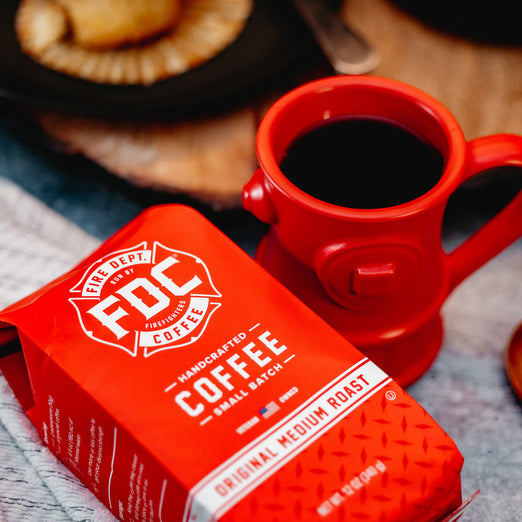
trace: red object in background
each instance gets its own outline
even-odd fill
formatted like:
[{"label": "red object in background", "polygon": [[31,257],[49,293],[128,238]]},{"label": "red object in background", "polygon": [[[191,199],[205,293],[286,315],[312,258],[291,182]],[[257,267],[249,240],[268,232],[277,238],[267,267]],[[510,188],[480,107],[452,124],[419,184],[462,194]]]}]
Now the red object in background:
[{"label": "red object in background", "polygon": [[0,313],[4,331],[18,334],[23,349],[0,358],[0,367],[45,443],[120,520],[175,521],[264,521],[412,520],[435,521],[461,504],[460,473],[463,460],[455,445],[429,415],[392,380],[192,208],[168,204],[145,211],[70,272]]},{"label": "red object in background", "polygon": [[[465,278],[515,240],[522,234],[522,193],[518,194],[500,213],[454,251],[446,255],[441,246],[441,226],[448,197],[467,179],[489,169],[505,165],[522,166],[522,137],[507,134],[490,136],[466,142],[460,127],[448,110],[431,97],[415,88],[396,81],[377,77],[358,76],[321,79],[299,87],[281,98],[268,110],[258,130],[257,153],[260,167],[243,190],[243,206],[271,226],[257,253],[257,261],[366,355],[404,387],[418,379],[431,365],[440,348],[443,332],[439,311],[448,294]],[[290,144],[301,134],[330,119],[334,121],[347,116],[376,118],[398,123],[428,140],[442,153],[445,165],[442,177],[435,187],[417,199],[393,207],[361,210],[333,205],[319,200],[300,190],[282,174],[279,165]],[[349,147],[346,143],[346,168],[350,166]],[[339,190],[350,190],[349,180]],[[317,183],[321,184],[321,173],[317,172]]]}]

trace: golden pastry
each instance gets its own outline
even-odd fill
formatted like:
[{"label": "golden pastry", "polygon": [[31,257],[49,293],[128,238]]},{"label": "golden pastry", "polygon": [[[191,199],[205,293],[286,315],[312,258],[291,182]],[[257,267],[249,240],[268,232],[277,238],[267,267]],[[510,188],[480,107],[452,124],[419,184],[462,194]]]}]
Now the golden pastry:
[{"label": "golden pastry", "polygon": [[157,36],[172,29],[180,17],[182,6],[182,0],[52,0],[62,6],[67,16],[71,30],[72,40],[82,46],[96,48],[112,48],[128,44],[135,44]]},{"label": "golden pastry", "polygon": [[242,31],[252,10],[254,0],[128,0],[22,0],[16,13],[15,28],[22,50],[40,64],[66,74],[94,82],[112,84],[138,84],[149,85],[160,80],[181,74],[211,59],[234,41]]}]

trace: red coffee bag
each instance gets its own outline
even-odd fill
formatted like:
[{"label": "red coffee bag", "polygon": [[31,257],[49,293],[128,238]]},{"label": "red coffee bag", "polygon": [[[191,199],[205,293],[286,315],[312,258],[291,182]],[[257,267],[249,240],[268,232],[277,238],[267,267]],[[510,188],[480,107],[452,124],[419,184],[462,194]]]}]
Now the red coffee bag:
[{"label": "red coffee bag", "polygon": [[460,474],[463,460],[454,443],[414,400],[384,373],[255,263],[252,259],[197,212],[185,206],[165,205],[146,210],[74,269],[1,313],[0,339],[17,334],[23,349],[0,358],[0,367],[45,443],[122,521],[267,521],[368,520],[375,521],[438,520],[461,503]]}]

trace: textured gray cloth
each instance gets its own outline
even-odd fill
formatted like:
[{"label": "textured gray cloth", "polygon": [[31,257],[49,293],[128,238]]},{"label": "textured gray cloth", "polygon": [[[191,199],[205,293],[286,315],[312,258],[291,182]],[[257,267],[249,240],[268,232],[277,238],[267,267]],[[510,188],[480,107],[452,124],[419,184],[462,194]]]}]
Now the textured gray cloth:
[{"label": "textured gray cloth", "polygon": [[[20,407],[4,378],[0,372],[0,521],[40,522],[45,521],[79,521],[108,522],[115,519],[91,494],[43,445],[36,430]],[[43,285],[63,273],[96,247],[98,242],[57,214],[51,211],[38,201],[24,193],[15,185],[0,178],[0,308],[4,307]]]}]

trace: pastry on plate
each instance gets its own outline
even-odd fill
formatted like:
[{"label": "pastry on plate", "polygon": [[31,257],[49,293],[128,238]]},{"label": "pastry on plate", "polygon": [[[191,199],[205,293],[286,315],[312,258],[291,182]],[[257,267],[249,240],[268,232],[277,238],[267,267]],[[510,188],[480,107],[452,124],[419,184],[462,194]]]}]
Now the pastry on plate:
[{"label": "pastry on plate", "polygon": [[68,75],[94,82],[112,84],[138,84],[149,85],[161,80],[184,73],[212,58],[237,39],[244,27],[253,8],[253,0],[22,0],[16,12],[15,25],[17,37],[23,51],[41,65]]}]

